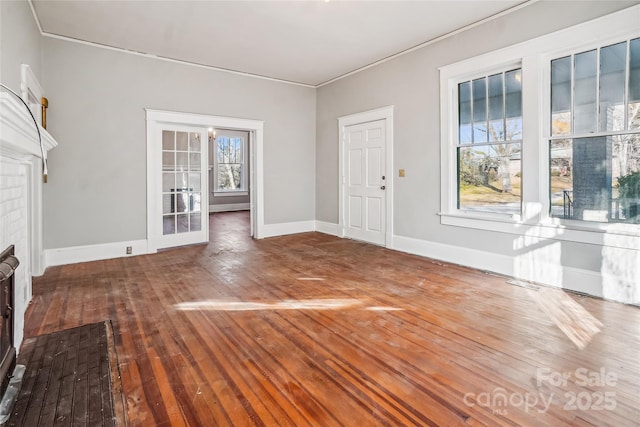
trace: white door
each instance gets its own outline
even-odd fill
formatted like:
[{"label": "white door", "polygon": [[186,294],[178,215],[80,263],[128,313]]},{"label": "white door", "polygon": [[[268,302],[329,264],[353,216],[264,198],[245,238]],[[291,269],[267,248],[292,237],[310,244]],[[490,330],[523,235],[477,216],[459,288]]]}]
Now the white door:
[{"label": "white door", "polygon": [[148,189],[151,193],[149,200],[149,244],[152,249],[157,249],[206,242],[208,241],[208,157],[207,131],[205,127],[188,126],[177,124],[157,122],[148,129],[149,170],[152,186]]},{"label": "white door", "polygon": [[346,237],[381,245],[385,245],[386,223],[386,200],[385,185],[386,121],[381,119],[376,121],[348,126],[344,128],[343,140],[344,158],[344,180],[345,189],[343,193],[344,219],[344,233]]}]

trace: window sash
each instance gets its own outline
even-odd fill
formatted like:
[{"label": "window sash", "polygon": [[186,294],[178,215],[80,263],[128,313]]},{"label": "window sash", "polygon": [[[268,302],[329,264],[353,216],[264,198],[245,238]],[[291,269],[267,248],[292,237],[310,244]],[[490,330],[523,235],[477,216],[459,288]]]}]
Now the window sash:
[{"label": "window sash", "polygon": [[[213,175],[214,179],[214,193],[228,193],[247,192],[247,187],[246,165],[247,159],[247,147],[248,141],[244,137],[219,135],[214,141],[214,171]],[[219,175],[223,170],[228,170],[230,166],[233,170],[233,166],[238,166],[239,172],[238,177],[240,185],[238,188],[229,188],[225,187]]]}]

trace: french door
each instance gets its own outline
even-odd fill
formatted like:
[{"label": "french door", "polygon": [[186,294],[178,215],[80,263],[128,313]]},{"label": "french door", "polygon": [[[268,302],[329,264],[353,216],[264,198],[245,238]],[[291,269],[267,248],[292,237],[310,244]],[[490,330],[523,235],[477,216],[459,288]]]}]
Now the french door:
[{"label": "french door", "polygon": [[206,127],[148,121],[148,192],[149,213],[148,235],[150,250],[206,242],[208,242],[208,148]]}]

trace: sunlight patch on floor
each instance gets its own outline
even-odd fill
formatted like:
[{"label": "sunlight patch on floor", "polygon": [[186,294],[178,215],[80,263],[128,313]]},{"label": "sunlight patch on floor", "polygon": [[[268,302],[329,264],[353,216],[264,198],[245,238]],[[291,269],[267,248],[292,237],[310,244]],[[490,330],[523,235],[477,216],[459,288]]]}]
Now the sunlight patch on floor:
[{"label": "sunlight patch on floor", "polygon": [[211,310],[212,311],[246,311],[269,310],[332,310],[350,308],[362,305],[361,301],[357,299],[310,299],[308,300],[286,300],[268,303],[260,302],[237,301],[211,300],[181,303],[175,305],[176,309],[182,311]]},{"label": "sunlight patch on floor", "polygon": [[555,289],[541,288],[538,290],[529,290],[528,292],[542,310],[565,334],[579,349],[583,349],[587,347],[592,340],[594,336],[601,332],[603,324],[578,303],[565,293]]},{"label": "sunlight patch on floor", "polygon": [[401,311],[404,309],[395,307],[377,306],[372,306],[374,307],[369,307],[365,308],[365,310],[374,311]]}]

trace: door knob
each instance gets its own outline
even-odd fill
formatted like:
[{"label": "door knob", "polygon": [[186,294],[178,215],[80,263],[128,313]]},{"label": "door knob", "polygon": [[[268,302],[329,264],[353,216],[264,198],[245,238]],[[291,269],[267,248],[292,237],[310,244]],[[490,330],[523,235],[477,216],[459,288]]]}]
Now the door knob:
[{"label": "door knob", "polygon": [[386,185],[385,187],[384,185],[380,187],[381,190],[385,190],[386,189]]}]

